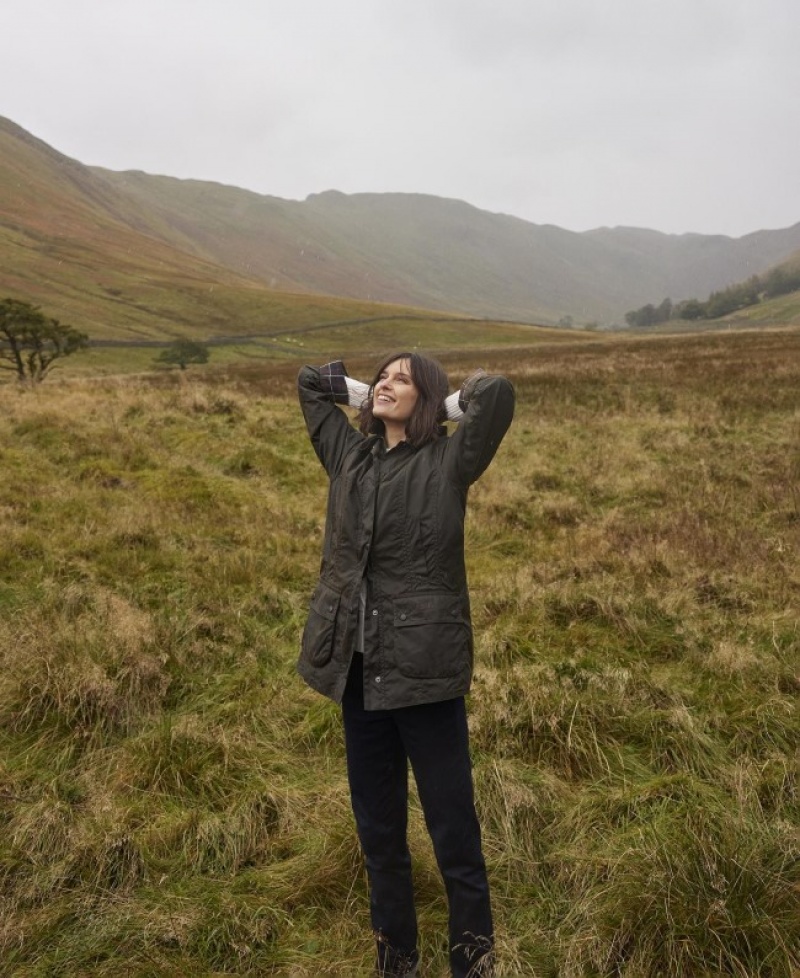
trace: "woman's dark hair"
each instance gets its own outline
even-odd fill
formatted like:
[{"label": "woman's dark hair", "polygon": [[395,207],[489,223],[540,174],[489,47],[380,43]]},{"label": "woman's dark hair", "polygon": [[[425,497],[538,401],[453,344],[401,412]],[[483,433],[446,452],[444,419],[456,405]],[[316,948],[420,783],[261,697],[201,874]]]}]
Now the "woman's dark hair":
[{"label": "woman's dark hair", "polygon": [[415,352],[399,352],[385,359],[378,368],[371,383],[369,396],[360,409],[357,420],[360,431],[364,434],[384,434],[384,425],[382,420],[374,416],[372,411],[374,388],[386,367],[398,360],[406,360],[409,366],[411,378],[418,391],[418,399],[411,416],[406,425],[406,440],[413,448],[419,448],[438,437],[439,427],[446,419],[446,410],[444,402],[449,390],[447,375],[439,362]]}]

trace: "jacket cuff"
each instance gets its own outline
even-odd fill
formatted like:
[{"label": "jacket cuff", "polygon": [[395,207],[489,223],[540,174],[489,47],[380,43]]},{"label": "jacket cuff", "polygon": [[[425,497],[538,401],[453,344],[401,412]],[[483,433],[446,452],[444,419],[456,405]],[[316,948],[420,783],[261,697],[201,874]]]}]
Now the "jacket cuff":
[{"label": "jacket cuff", "polygon": [[486,371],[482,368],[478,368],[465,380],[459,392],[459,406],[463,412],[465,412],[477,384],[482,378],[487,376]]},{"label": "jacket cuff", "polygon": [[319,368],[320,386],[323,392],[331,394],[334,403],[345,404],[350,403],[346,381],[346,369],[342,361],[338,360],[325,364]]}]

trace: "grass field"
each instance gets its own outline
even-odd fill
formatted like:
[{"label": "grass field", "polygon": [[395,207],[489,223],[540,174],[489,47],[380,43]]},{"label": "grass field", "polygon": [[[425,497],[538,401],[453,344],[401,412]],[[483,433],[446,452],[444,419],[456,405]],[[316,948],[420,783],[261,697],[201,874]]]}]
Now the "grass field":
[{"label": "grass field", "polygon": [[[498,924],[499,978],[792,977],[800,968],[800,894],[798,770],[800,663],[800,330],[636,338],[592,337],[475,349],[442,355],[454,386],[478,364],[510,375],[518,392],[518,414],[494,464],[470,495],[468,557],[477,638],[476,679],[470,705],[476,784]],[[341,332],[320,334],[294,358],[211,364],[200,371],[89,377],[66,369],[35,390],[0,386],[0,975],[197,978],[218,975],[350,978],[369,974],[372,951],[365,881],[349,809],[338,708],[304,688],[293,671],[299,635],[320,559],[326,480],[307,442],[292,388],[300,359],[327,359],[339,341],[354,375],[369,373],[362,344]],[[416,801],[411,823],[426,978],[446,974],[444,896]],[[389,330],[369,350],[389,347]]]},{"label": "grass field", "polygon": [[[379,358],[387,350],[394,351],[399,340],[406,349],[422,347],[437,354],[453,350],[483,350],[490,338],[492,346],[504,348],[571,341],[574,335],[561,329],[462,318],[421,311],[405,311],[391,307],[367,309],[368,316],[356,308],[317,307],[306,297],[293,308],[293,316],[276,317],[265,332],[244,337],[221,338],[209,344],[212,366],[244,366],[262,372],[281,359],[295,364],[299,358],[319,363],[332,356],[351,356]],[[96,343],[79,355],[58,362],[59,373],[67,377],[136,373],[154,369],[156,359],[168,341],[162,336],[156,345]]]}]

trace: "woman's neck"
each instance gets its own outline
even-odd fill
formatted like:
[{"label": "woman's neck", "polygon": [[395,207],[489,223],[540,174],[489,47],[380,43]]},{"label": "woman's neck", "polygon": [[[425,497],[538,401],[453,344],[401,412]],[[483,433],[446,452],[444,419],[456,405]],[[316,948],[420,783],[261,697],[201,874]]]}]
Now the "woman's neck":
[{"label": "woman's neck", "polygon": [[398,425],[386,424],[384,421],[384,440],[388,451],[392,449],[405,440],[406,436],[405,425]]}]

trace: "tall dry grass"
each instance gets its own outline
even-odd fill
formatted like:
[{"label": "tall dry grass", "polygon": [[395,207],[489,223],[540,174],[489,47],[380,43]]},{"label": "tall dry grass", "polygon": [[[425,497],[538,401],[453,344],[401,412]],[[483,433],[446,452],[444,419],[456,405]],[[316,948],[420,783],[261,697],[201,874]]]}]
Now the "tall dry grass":
[{"label": "tall dry grass", "polygon": [[[475,689],[470,701],[477,792],[494,890],[501,976],[756,976],[788,978],[800,967],[798,751],[800,670],[800,334],[788,331],[580,342],[482,353],[483,365],[510,374],[520,395],[518,415],[494,465],[472,492],[468,544],[478,649]],[[307,597],[319,565],[325,478],[306,442],[292,393],[294,366],[279,364],[189,376],[51,382],[34,391],[0,387],[0,974],[18,976],[367,975],[371,956],[365,881],[350,816],[337,708],[304,689],[292,669]],[[444,896],[417,802],[411,820],[426,976],[446,971]],[[471,370],[477,356],[445,356],[454,383]]]}]

